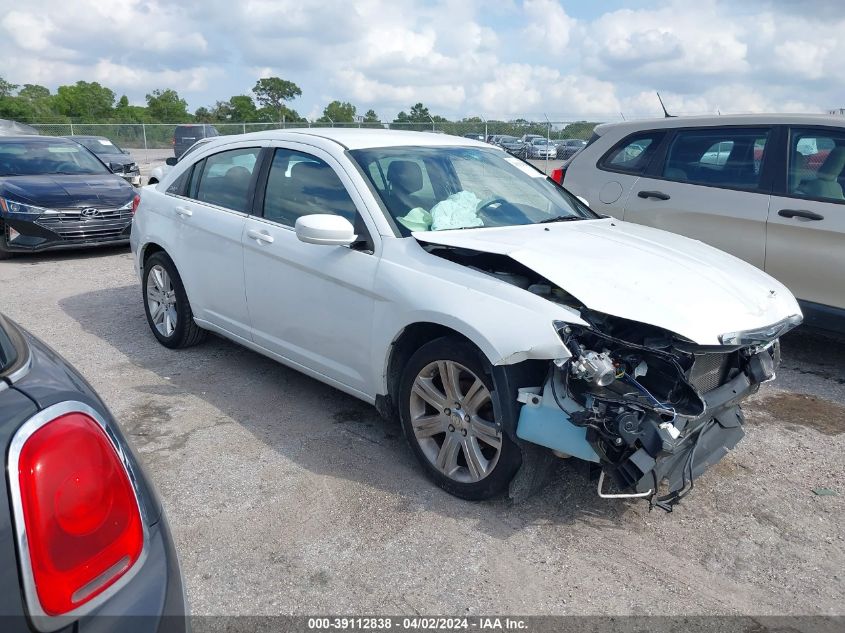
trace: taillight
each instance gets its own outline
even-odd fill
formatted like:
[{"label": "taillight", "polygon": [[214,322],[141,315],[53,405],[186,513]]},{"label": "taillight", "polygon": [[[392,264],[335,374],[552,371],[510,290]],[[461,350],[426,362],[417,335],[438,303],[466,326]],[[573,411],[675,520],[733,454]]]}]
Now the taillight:
[{"label": "taillight", "polygon": [[134,217],[134,215],[140,203],[141,199],[140,195],[139,194],[135,194],[132,201],[131,212],[131,213]]},{"label": "taillight", "polygon": [[552,170],[550,178],[559,184],[563,184],[565,173],[565,168],[559,168]]},{"label": "taillight", "polygon": [[36,616],[74,615],[84,605],[94,606],[93,601],[127,574],[140,559],[144,546],[144,527],[135,490],[116,446],[97,419],[98,413],[81,403],[62,403],[46,410],[23,425],[13,438],[9,458],[9,474],[24,587],[30,612]]}]

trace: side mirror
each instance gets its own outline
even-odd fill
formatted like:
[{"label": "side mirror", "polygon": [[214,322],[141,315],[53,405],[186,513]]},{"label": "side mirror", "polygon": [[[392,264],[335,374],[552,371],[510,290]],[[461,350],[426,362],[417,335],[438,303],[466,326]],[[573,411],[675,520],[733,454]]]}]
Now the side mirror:
[{"label": "side mirror", "polygon": [[306,243],[322,245],[349,245],[357,240],[353,226],[347,219],[337,215],[329,214],[314,214],[299,217],[295,224],[295,231],[298,239]]},{"label": "side mirror", "polygon": [[169,157],[165,159],[165,164],[169,166],[175,166],[177,163],[177,158],[175,157]]}]

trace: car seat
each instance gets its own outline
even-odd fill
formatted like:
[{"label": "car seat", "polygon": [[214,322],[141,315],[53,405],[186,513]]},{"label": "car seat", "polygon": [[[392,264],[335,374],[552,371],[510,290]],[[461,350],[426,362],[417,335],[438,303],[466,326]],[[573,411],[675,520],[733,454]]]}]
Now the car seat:
[{"label": "car seat", "polygon": [[838,180],[845,166],[845,146],[836,146],[830,153],[816,173],[816,178],[802,181],[798,191],[808,196],[839,200],[845,200],[842,187]]},{"label": "car seat", "polygon": [[411,209],[424,205],[422,198],[416,194],[423,188],[423,177],[420,165],[414,161],[404,160],[395,160],[389,164],[387,172],[388,197],[391,202],[392,211],[396,214],[402,215]]}]

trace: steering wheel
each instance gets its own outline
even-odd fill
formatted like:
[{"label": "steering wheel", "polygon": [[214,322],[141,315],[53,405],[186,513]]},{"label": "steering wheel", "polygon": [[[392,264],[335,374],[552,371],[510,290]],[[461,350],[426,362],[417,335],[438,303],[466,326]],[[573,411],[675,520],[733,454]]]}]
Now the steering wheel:
[{"label": "steering wheel", "polygon": [[[522,210],[507,200],[501,197],[494,197],[481,202],[477,208],[476,214],[481,217],[485,226],[502,226],[510,224],[523,224],[530,223],[529,219]],[[495,216],[490,215],[487,211],[491,206],[498,203],[502,205],[497,211]]]}]

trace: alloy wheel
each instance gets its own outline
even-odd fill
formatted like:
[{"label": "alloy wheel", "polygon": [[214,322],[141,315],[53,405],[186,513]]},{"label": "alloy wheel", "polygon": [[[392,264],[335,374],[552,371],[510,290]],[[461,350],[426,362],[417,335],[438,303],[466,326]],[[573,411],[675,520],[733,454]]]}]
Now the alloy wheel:
[{"label": "alloy wheel", "polygon": [[440,360],[428,364],[419,372],[412,386],[410,397],[410,420],[416,441],[431,464],[444,475],[455,481],[466,483],[475,483],[485,478],[494,470],[502,450],[502,432],[494,417],[491,393],[477,375],[456,361]]},{"label": "alloy wheel", "polygon": [[163,266],[157,264],[151,268],[147,277],[146,290],[146,298],[151,320],[157,331],[164,337],[172,336],[176,328],[178,317],[176,303],[176,294],[170,276]]}]

